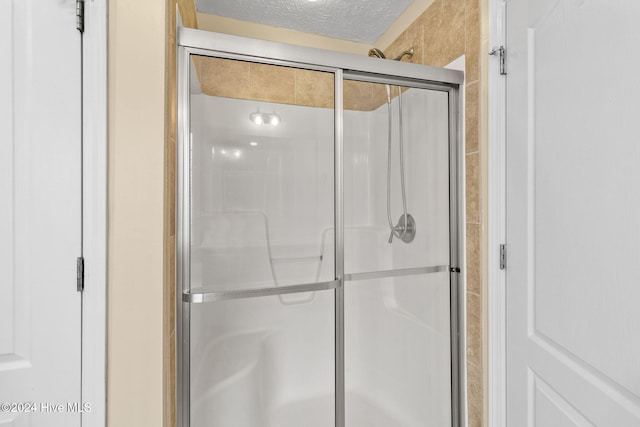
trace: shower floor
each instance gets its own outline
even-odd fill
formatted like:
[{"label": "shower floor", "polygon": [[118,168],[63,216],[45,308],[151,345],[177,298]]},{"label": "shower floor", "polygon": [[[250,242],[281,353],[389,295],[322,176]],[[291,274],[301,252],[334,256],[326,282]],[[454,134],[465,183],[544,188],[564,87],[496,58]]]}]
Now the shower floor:
[{"label": "shower floor", "polygon": [[[325,427],[334,425],[333,415],[334,411],[334,403],[333,396],[320,397],[297,401],[282,406],[273,413],[271,426],[276,427],[299,427],[303,425],[307,427]],[[356,392],[347,392],[346,398],[347,406],[345,417],[346,425],[350,427],[407,427],[411,425],[401,421],[362,395]]]},{"label": "shower floor", "polygon": [[[255,427],[255,423],[259,422],[261,427],[323,427],[334,426],[334,397],[327,395],[292,402],[284,404],[273,410],[267,420],[263,419],[259,421],[259,414],[245,414],[234,421],[224,420],[213,421],[204,417],[192,418],[192,425],[199,427],[219,425],[233,425],[239,427]],[[345,415],[346,425],[350,427],[409,427],[418,426],[418,424],[401,420],[362,395],[355,392],[348,392],[346,397],[347,407]]]}]

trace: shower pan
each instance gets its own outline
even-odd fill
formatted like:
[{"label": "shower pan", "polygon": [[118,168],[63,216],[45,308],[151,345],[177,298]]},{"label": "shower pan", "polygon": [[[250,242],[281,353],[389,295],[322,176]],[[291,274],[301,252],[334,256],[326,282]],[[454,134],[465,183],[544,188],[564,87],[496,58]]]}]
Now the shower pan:
[{"label": "shower pan", "polygon": [[[177,367],[178,424],[182,427],[385,427],[462,426],[465,415],[463,283],[460,268],[462,262],[460,90],[464,75],[456,71],[327,51],[181,28],[178,33],[178,60]],[[398,225],[391,224],[390,212],[402,211]]]}]

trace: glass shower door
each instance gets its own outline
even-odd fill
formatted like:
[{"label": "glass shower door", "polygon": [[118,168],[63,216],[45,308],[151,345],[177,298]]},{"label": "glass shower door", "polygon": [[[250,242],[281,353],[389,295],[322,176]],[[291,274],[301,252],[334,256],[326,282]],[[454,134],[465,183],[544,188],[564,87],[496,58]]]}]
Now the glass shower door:
[{"label": "glass shower door", "polygon": [[306,426],[334,426],[335,374],[335,329],[334,288],[338,286],[334,265],[334,74],[238,60],[191,55],[190,118],[190,240],[189,287],[183,296],[190,309],[190,426],[195,427],[297,427],[303,419]]},{"label": "glass shower door", "polygon": [[401,87],[396,85],[347,80],[344,84],[345,148],[344,160],[345,270],[345,366],[346,426],[385,427],[389,426],[420,427],[452,426],[452,396],[450,234],[451,221],[449,198],[450,173],[449,140],[450,136],[449,97],[447,92],[415,87]]},{"label": "glass shower door", "polygon": [[460,72],[184,29],[179,32],[179,112],[177,273],[178,289],[178,409],[180,427],[414,427],[463,425],[464,406],[458,405],[466,385],[460,377],[458,290],[460,286],[458,201],[459,89],[463,79]]}]

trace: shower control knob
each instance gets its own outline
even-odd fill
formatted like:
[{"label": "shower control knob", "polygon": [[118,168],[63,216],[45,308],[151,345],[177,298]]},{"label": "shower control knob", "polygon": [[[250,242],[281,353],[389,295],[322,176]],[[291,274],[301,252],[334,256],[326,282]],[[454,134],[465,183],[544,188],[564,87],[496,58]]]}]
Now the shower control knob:
[{"label": "shower control knob", "polygon": [[406,229],[405,226],[405,215],[401,215],[397,225],[392,229],[390,236],[387,243],[392,243],[394,235],[401,239],[404,243],[410,243],[414,240],[416,232],[416,224],[414,219],[411,214],[406,214]]}]

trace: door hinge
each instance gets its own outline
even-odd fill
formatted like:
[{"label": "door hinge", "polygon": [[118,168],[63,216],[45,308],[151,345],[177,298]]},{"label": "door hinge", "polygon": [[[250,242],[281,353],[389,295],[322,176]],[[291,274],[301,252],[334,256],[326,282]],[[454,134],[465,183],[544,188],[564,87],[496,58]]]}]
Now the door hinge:
[{"label": "door hinge", "polygon": [[502,75],[506,75],[507,74],[506,69],[506,62],[505,64],[506,56],[506,51],[504,46],[500,46],[498,47],[494,47],[489,53],[489,55],[498,55],[499,57],[500,74]]},{"label": "door hinge", "polygon": [[82,33],[84,32],[85,24],[85,7],[84,0],[76,0],[76,27],[79,32]]},{"label": "door hinge", "polygon": [[79,292],[83,292],[84,288],[84,258],[82,257],[77,257],[77,291]]},{"label": "door hinge", "polygon": [[506,244],[501,244],[500,247],[500,269],[503,270],[506,268]]}]

